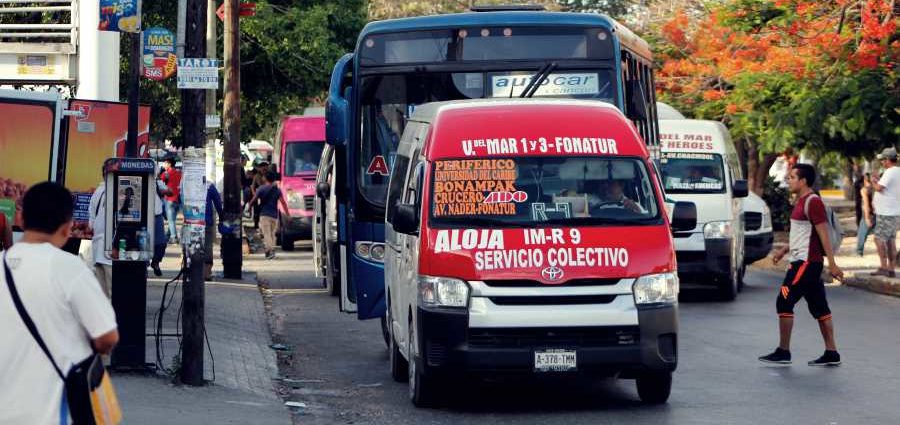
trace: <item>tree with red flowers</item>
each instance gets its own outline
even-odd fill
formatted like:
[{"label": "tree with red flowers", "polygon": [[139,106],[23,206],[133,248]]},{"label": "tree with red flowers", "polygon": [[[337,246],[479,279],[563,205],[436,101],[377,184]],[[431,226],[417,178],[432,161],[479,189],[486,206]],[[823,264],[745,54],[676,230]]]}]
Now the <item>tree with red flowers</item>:
[{"label": "tree with red flowers", "polygon": [[738,0],[719,5],[704,16],[694,17],[679,13],[660,26],[657,43],[661,65],[657,88],[661,99],[697,118],[720,120],[729,125],[739,150],[745,157],[752,190],[761,192],[767,171],[779,153],[789,146],[816,152],[838,151],[849,157],[865,156],[883,146],[895,143],[900,135],[898,113],[900,94],[896,70],[900,41],[892,2],[887,0],[842,0],[822,2],[791,0]]}]

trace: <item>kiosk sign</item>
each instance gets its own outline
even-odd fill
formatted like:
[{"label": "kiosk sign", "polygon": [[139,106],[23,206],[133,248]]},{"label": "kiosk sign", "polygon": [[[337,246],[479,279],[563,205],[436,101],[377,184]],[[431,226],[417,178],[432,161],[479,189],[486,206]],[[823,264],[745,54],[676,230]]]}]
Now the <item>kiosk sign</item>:
[{"label": "kiosk sign", "polygon": [[165,80],[175,74],[177,63],[177,57],[175,54],[175,37],[172,32],[164,28],[154,27],[143,32],[143,76],[149,79],[157,81]]}]

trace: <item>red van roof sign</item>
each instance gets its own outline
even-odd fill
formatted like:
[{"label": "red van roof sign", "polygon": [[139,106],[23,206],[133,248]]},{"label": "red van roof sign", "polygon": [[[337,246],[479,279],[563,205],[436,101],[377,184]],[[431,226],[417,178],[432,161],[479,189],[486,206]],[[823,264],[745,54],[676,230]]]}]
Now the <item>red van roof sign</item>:
[{"label": "red van roof sign", "polygon": [[646,147],[630,123],[614,106],[595,101],[551,100],[494,100],[477,103],[467,103],[446,106],[439,111],[430,130],[432,135],[426,148],[426,157],[430,160],[454,158],[537,156],[554,157],[589,156],[647,156]]},{"label": "red van roof sign", "polygon": [[514,137],[505,138],[466,139],[461,141],[461,146],[465,155],[477,157],[501,155],[539,155],[543,154],[554,155],[618,155],[617,143],[615,139],[598,137],[556,136],[552,137],[522,138],[518,139]]}]

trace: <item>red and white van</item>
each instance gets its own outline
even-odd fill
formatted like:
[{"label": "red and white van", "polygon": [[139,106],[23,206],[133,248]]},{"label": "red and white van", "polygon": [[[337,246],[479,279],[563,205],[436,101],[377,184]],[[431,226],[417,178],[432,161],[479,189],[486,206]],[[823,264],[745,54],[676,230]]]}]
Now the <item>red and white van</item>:
[{"label": "red and white van", "polygon": [[283,118],[276,133],[275,148],[273,157],[281,174],[281,188],[291,214],[291,219],[283,219],[280,227],[279,238],[283,250],[292,250],[295,240],[310,239],[312,232],[312,218],[314,214],[316,178],[325,138],[325,118],[321,116],[288,116]]},{"label": "red and white van", "polygon": [[434,103],[418,107],[403,133],[391,177],[387,199],[385,272],[392,376],[398,381],[409,380],[411,401],[420,406],[439,401],[442,382],[467,374],[581,374],[636,378],[640,397],[650,403],[666,402],[677,362],[678,282],[671,229],[693,229],[697,216],[692,203],[675,204],[671,226],[646,147],[628,120],[613,106],[594,101],[521,99]]}]

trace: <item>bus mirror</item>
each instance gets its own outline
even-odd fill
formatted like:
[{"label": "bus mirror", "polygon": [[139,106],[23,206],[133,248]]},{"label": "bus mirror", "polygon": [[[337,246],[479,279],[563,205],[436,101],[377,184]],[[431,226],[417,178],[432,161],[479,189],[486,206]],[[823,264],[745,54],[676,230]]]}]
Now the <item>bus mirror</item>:
[{"label": "bus mirror", "polygon": [[629,89],[627,92],[629,97],[627,106],[628,110],[627,117],[636,121],[642,121],[647,119],[647,104],[643,87],[638,80],[634,79],[629,81]]},{"label": "bus mirror", "polygon": [[671,223],[671,228],[673,232],[691,231],[697,226],[697,214],[696,205],[692,202],[676,202],[673,211]]},{"label": "bus mirror", "polygon": [[394,207],[394,212],[392,218],[392,224],[395,231],[401,233],[414,236],[419,234],[419,221],[415,206],[411,204],[405,204],[397,203]]},{"label": "bus mirror", "polygon": [[747,197],[749,193],[747,180],[740,179],[742,180],[735,180],[732,187],[732,193],[734,198],[743,198]]},{"label": "bus mirror", "polygon": [[346,144],[348,140],[350,131],[349,120],[350,116],[349,99],[352,91],[348,88],[344,90],[344,76],[351,70],[352,60],[352,54],[346,54],[336,64],[331,77],[328,96],[326,104],[326,140],[328,144],[336,146],[342,146]]},{"label": "bus mirror", "polygon": [[330,184],[327,182],[319,182],[316,186],[316,191],[319,197],[325,199],[329,198],[331,190]]}]

